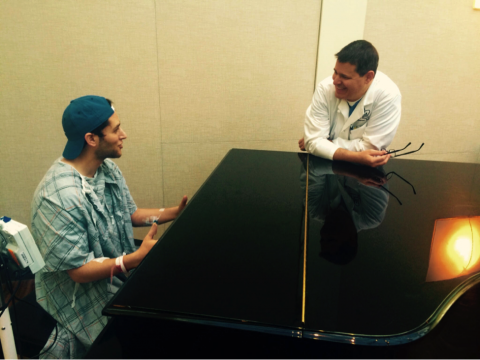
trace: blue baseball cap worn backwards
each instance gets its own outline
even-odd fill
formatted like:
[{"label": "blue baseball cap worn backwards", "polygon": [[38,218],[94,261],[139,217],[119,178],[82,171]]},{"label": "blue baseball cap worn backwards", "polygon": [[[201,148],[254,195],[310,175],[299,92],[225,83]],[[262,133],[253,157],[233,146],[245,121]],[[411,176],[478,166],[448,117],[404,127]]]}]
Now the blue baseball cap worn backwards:
[{"label": "blue baseball cap worn backwards", "polygon": [[99,126],[110,118],[114,114],[114,109],[104,97],[91,95],[87,95],[71,101],[63,113],[62,123],[65,134],[68,140],[63,153],[63,158],[71,160],[79,156],[84,146],[85,141],[84,136]]}]

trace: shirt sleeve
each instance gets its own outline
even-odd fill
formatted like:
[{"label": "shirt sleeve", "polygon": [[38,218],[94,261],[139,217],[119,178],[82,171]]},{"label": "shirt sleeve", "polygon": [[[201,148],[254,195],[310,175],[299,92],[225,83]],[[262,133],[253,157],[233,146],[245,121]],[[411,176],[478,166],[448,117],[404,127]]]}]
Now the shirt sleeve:
[{"label": "shirt sleeve", "polygon": [[132,196],[131,195],[128,187],[125,180],[122,175],[121,184],[121,186],[124,198],[126,202],[126,206],[130,215],[131,216],[137,209],[137,207]]},{"label": "shirt sleeve", "polygon": [[109,160],[106,163],[110,169],[120,190],[123,202],[124,207],[124,211],[128,212],[130,216],[137,210],[137,207],[132,196],[131,195],[125,179],[121,171],[117,165],[113,161]]},{"label": "shirt sleeve", "polygon": [[88,235],[86,227],[87,225],[73,216],[67,211],[63,209],[56,204],[44,198],[41,205],[36,211],[36,215],[32,222],[32,233],[46,265],[44,270],[51,271],[62,271],[77,268],[85,264],[87,260],[89,252]]},{"label": "shirt sleeve", "polygon": [[313,96],[312,103],[308,108],[306,112],[304,131],[305,150],[314,155],[331,160],[333,160],[333,156],[335,152],[340,146],[329,141],[330,128],[331,124],[329,114],[328,104],[326,94],[326,90],[322,84],[319,84]]}]

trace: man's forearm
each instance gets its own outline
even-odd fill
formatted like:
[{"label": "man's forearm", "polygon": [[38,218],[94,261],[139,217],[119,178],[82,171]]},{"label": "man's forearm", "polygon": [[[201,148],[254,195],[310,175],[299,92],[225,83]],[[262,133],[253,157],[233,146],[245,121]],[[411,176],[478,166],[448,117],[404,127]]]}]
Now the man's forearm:
[{"label": "man's forearm", "polygon": [[333,156],[333,160],[336,161],[344,161],[357,163],[358,161],[358,152],[356,152],[341,148],[338,148],[335,152]]},{"label": "man's forearm", "polygon": [[[93,260],[78,268],[69,270],[67,271],[72,280],[78,283],[85,283],[109,278],[113,268],[113,276],[122,272],[115,267],[115,259],[106,259],[101,262]],[[126,255],[123,258],[124,265],[127,270],[130,270],[138,266],[143,258],[141,254],[137,250],[136,252]]]},{"label": "man's forearm", "polygon": [[136,227],[143,226],[150,226],[155,221],[160,224],[163,223],[168,222],[176,218],[179,212],[178,206],[176,207],[167,208],[161,209],[137,209],[131,217],[132,225]]},{"label": "man's forearm", "polygon": [[362,138],[354,139],[350,140],[341,138],[339,137],[340,138],[335,138],[332,142],[339,147],[353,152],[357,152],[372,148],[371,146],[365,143],[364,142]]},{"label": "man's forearm", "polygon": [[[116,259],[104,258],[95,259],[75,269],[72,269],[67,271],[72,280],[78,283],[85,283],[109,278],[113,272],[113,276],[123,271],[114,263]],[[143,240],[141,246],[134,252],[123,256],[123,262],[124,266],[127,271],[137,267],[157,242],[153,237],[156,235],[158,227],[157,224],[153,224],[150,230]]]},{"label": "man's forearm", "polygon": [[335,152],[333,156],[333,161],[345,161],[357,163],[373,167],[381,166],[386,164],[391,156],[384,151],[372,150],[367,150],[355,152],[341,148],[338,148]]},{"label": "man's forearm", "polygon": [[137,209],[131,217],[133,227],[134,226],[147,226],[151,225],[155,222],[159,224],[171,221],[175,219],[183,210],[187,204],[188,198],[185,194],[180,202],[179,206],[167,208],[157,209]]}]

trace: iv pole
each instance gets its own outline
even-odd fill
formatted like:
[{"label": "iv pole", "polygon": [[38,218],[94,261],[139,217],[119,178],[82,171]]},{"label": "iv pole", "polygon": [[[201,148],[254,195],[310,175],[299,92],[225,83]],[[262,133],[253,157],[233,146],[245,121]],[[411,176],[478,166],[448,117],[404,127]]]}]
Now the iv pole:
[{"label": "iv pole", "polygon": [[[18,359],[13,333],[12,324],[10,317],[9,310],[7,306],[0,318],[0,341],[5,359]],[[3,287],[0,291],[0,308],[3,308],[3,306],[6,306],[5,301]]]},{"label": "iv pole", "polygon": [[[8,250],[17,264],[23,268],[29,267],[31,272],[34,274],[43,268],[45,265],[44,261],[27,226],[17,222],[6,216],[0,217],[0,245],[5,245]],[[0,304],[1,308],[6,307],[3,313],[0,317],[0,340],[4,354],[5,359],[18,359],[14,339],[12,325],[8,308],[5,303],[3,288],[0,291]],[[2,261],[2,268],[4,266]]]}]

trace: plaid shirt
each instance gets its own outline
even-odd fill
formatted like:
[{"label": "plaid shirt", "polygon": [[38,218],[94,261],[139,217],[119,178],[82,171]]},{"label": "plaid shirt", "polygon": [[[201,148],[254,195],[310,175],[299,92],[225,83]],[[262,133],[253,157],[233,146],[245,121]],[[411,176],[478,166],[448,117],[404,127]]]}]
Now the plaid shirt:
[{"label": "plaid shirt", "polygon": [[[120,170],[111,160],[105,160],[93,178],[82,177],[73,167],[57,159],[41,181],[35,192],[31,208],[32,233],[47,266],[35,276],[37,302],[58,321],[59,333],[54,347],[43,356],[50,357],[63,357],[77,358],[82,357],[106,324],[108,319],[101,314],[103,308],[121,283],[117,278],[115,287],[109,288],[110,279],[106,279],[81,284],[73,282],[66,270],[77,268],[96,258],[114,258],[135,251],[131,216],[137,209]],[[56,332],[55,328],[46,346],[50,346]]]}]

